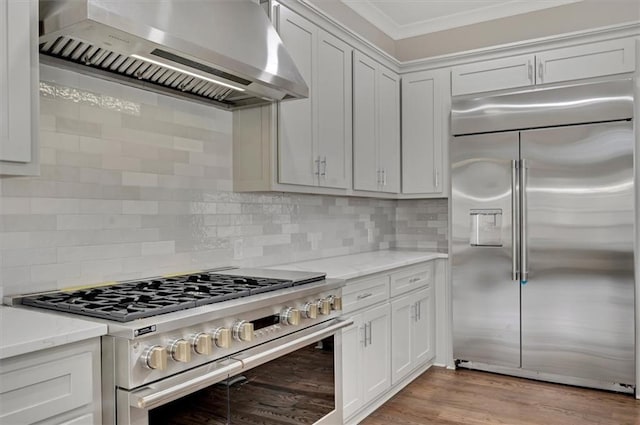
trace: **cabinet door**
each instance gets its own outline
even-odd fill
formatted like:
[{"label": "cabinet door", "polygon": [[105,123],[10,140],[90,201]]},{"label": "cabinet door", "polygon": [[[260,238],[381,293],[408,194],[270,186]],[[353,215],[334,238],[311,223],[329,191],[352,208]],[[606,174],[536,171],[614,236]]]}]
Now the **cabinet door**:
[{"label": "cabinet door", "polygon": [[428,361],[435,357],[435,288],[432,283],[429,287],[416,293],[411,297],[415,302],[417,308],[416,315],[416,320],[413,327],[413,333],[412,338],[413,342],[412,349],[412,356],[415,367]]},{"label": "cabinet door", "polygon": [[343,416],[346,418],[352,415],[360,409],[363,404],[363,383],[362,378],[363,374],[361,358],[362,359],[364,340],[364,330],[363,326],[362,315],[357,315],[351,317],[355,323],[342,331],[342,382],[343,404]]},{"label": "cabinet door", "polygon": [[635,68],[635,48],[633,39],[626,40],[615,40],[574,47],[548,51],[536,55],[537,67],[536,84],[557,82],[624,73],[633,72]]},{"label": "cabinet door", "polygon": [[400,189],[400,80],[398,75],[387,69],[380,67],[377,84],[379,94],[377,99],[378,109],[378,160],[379,166],[382,171],[381,182],[381,192],[399,193]]},{"label": "cabinet door", "polygon": [[310,98],[279,102],[278,145],[278,182],[284,184],[317,185],[318,158],[315,154],[312,117],[313,111],[312,99],[315,95],[314,88],[314,62],[313,57],[316,47],[317,30],[315,26],[303,18],[281,6],[277,10],[277,23],[280,36],[298,69],[310,88]]},{"label": "cabinet door", "polygon": [[322,30],[318,30],[318,37],[317,80],[318,84],[315,94],[317,108],[318,152],[320,159],[320,186],[336,188],[347,188],[350,184],[351,157],[352,143],[352,91],[351,87],[352,73],[352,49],[345,43]]},{"label": "cabinet door", "polygon": [[357,190],[377,191],[381,175],[377,159],[377,107],[376,84],[378,63],[358,52],[354,52],[353,87],[353,108],[354,112],[353,119],[353,187]]},{"label": "cabinet door", "polygon": [[374,308],[363,313],[363,321],[367,328],[362,362],[363,366],[362,374],[364,387],[364,402],[367,403],[386,391],[390,386],[390,307],[388,303],[378,307]]},{"label": "cabinet door", "polygon": [[392,358],[391,365],[392,383],[394,385],[408,374],[413,369],[412,358],[412,353],[414,352],[412,340],[413,330],[416,319],[416,302],[414,296],[405,296],[391,302],[391,354]]},{"label": "cabinet door", "polygon": [[534,55],[523,55],[493,60],[474,63],[454,67],[451,72],[452,86],[452,96],[505,89],[532,86],[535,82],[533,69],[535,60]]},{"label": "cabinet door", "polygon": [[443,89],[446,85],[446,71],[429,71],[408,74],[402,78],[402,193],[407,194],[439,194],[443,192],[443,177],[444,168],[443,153],[447,138],[445,129],[446,121],[443,103],[445,93]]},{"label": "cabinet door", "polygon": [[32,120],[37,118],[33,113],[34,102],[38,101],[37,76],[37,43],[32,43],[32,30],[37,34],[37,1],[4,0],[0,2],[0,161],[8,163],[4,165],[0,164],[0,173],[15,174],[23,174],[19,167],[32,161],[34,147],[32,138],[37,137],[32,131]]}]

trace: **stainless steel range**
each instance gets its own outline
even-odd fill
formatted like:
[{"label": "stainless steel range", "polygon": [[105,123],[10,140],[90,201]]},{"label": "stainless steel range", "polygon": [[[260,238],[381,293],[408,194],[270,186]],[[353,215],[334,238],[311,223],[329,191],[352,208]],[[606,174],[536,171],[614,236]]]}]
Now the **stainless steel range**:
[{"label": "stainless steel range", "polygon": [[[340,403],[336,403],[334,345],[341,343],[339,330],[352,323],[339,320],[342,280],[325,280],[325,274],[262,269],[215,269],[189,274],[123,282],[103,287],[30,295],[12,298],[11,303],[81,315],[108,324],[108,335],[102,337],[103,424],[201,423],[205,415],[209,424],[262,424],[299,423],[334,423],[341,420]],[[310,399],[286,408],[273,401],[299,397]],[[300,384],[310,387],[301,393]],[[284,374],[274,382],[274,374]]]}]

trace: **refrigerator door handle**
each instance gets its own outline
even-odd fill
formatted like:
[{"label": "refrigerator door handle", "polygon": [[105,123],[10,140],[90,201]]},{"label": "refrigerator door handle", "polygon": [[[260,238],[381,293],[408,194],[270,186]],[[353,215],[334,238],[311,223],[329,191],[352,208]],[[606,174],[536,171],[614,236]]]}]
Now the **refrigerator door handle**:
[{"label": "refrigerator door handle", "polygon": [[518,252],[519,240],[519,231],[520,225],[519,221],[520,216],[519,211],[519,193],[518,178],[519,160],[512,160],[511,181],[511,191],[512,203],[511,207],[512,223],[512,281],[520,281],[519,258]]},{"label": "refrigerator door handle", "polygon": [[527,249],[528,251],[527,242],[527,195],[526,191],[527,181],[527,171],[528,163],[526,159],[521,159],[520,166],[520,220],[521,256],[520,254],[521,268],[521,283],[526,284],[528,280],[528,262]]}]

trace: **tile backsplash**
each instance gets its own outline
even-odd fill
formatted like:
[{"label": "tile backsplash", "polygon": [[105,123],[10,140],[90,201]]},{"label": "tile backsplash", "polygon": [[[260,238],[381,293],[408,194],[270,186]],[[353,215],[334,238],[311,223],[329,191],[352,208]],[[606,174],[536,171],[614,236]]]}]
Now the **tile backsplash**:
[{"label": "tile backsplash", "polygon": [[40,130],[41,175],[37,177],[5,177],[0,179],[0,293],[7,295],[229,265],[261,266],[396,247],[447,250],[447,200],[402,201],[291,194],[249,194],[232,192],[231,113],[208,107],[41,65]]}]

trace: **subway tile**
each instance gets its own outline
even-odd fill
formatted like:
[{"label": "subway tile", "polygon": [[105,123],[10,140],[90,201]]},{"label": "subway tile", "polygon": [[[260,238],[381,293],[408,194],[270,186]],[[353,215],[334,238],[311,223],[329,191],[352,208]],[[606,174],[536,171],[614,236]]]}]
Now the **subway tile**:
[{"label": "subway tile", "polygon": [[80,212],[80,201],[77,199],[53,198],[31,198],[31,212],[34,214],[76,214]]},{"label": "subway tile", "polygon": [[3,232],[14,232],[52,230],[56,230],[56,216],[54,215],[39,214],[25,215],[15,215],[8,214],[0,216],[0,223],[2,226],[0,230]]},{"label": "subway tile", "polygon": [[59,133],[65,133],[81,135],[92,137],[100,137],[102,133],[102,128],[101,124],[84,121],[77,119],[68,118],[60,116],[57,116],[56,121],[56,131]]},{"label": "subway tile", "polygon": [[57,262],[56,248],[39,248],[37,249],[20,249],[8,250],[2,254],[2,267],[12,267],[33,265],[42,264],[51,264]]},{"label": "subway tile", "polygon": [[151,187],[158,186],[158,175],[154,174],[147,173],[131,172],[126,171],[122,173],[122,184],[125,186],[130,186]]},{"label": "subway tile", "polygon": [[141,245],[141,252],[142,256],[159,255],[167,254],[171,254],[175,253],[175,241],[159,241],[155,242],[143,242]]},{"label": "subway tile", "polygon": [[122,214],[123,204],[121,200],[114,200],[92,199],[80,199],[79,202],[79,213],[84,214]]},{"label": "subway tile", "polygon": [[27,214],[31,213],[31,199],[24,197],[15,198],[9,197],[2,197],[0,200],[0,214],[16,214],[18,215],[23,214]]},{"label": "subway tile", "polygon": [[159,210],[158,206],[158,202],[152,201],[146,201],[125,200],[123,203],[123,214],[138,214],[142,215],[149,214],[158,214]]},{"label": "subway tile", "polygon": [[93,245],[78,247],[61,247],[57,249],[57,257],[59,263],[79,262],[89,260],[123,258],[140,256],[141,250],[141,243],[130,243],[128,244],[115,244]]},{"label": "subway tile", "polygon": [[83,214],[62,214],[57,216],[57,229],[62,230],[79,230],[100,229],[104,220],[101,215]]}]

